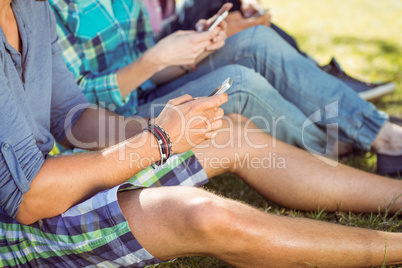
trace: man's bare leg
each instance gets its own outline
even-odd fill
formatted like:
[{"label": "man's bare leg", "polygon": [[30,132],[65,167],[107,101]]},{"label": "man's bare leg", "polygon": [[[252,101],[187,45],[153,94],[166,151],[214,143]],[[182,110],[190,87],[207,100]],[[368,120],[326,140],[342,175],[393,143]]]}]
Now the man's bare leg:
[{"label": "man's bare leg", "polygon": [[[340,164],[334,167],[318,159],[307,152],[281,142],[258,130],[252,123],[248,125],[248,129],[255,128],[253,133],[244,134],[244,125],[248,124],[246,118],[231,114],[231,121],[226,122],[224,128],[228,127],[231,122],[236,122],[229,131],[224,131],[216,136],[215,145],[227,144],[227,146],[214,146],[202,149],[197,148],[193,150],[201,162],[209,177],[228,171],[235,173],[265,197],[282,205],[293,208],[307,210],[325,209],[329,211],[342,210],[360,212],[378,212],[379,206],[383,212],[392,201],[396,200],[389,212],[395,212],[402,208],[402,198],[397,199],[402,193],[402,181],[385,178]],[[227,163],[222,165],[212,164],[211,159],[225,159]],[[268,144],[268,148],[257,149],[255,145],[261,145]],[[259,166],[258,160],[265,157],[267,161]],[[266,168],[268,160],[271,156],[271,168]],[[235,126],[241,120],[241,129]],[[228,140],[233,141],[233,146],[229,145]]]},{"label": "man's bare leg", "polygon": [[[181,256],[203,255],[216,257],[234,266],[245,267],[292,267],[313,265],[321,267],[335,266],[341,267],[377,266],[383,264],[385,248],[387,264],[402,263],[402,234],[390,233],[347,227],[299,218],[292,218],[270,215],[235,201],[222,198],[196,188],[180,187],[163,187],[119,193],[119,202],[134,235],[143,246],[158,259],[166,260]],[[269,169],[250,167],[237,168],[233,163],[227,168],[212,167],[206,162],[202,162],[209,175],[214,175],[227,170],[237,173],[266,196],[285,205],[307,209],[315,209],[319,206],[334,210],[339,208],[349,210],[377,211],[377,206],[390,201],[400,193],[401,182],[385,179],[343,166],[333,168],[306,153],[278,141],[274,148],[255,149],[247,144],[240,128],[235,136],[235,140],[242,143],[241,149],[234,146],[227,146],[220,149],[195,149],[199,157],[229,157],[232,162],[235,158],[233,154],[238,153],[241,161],[249,152],[251,157],[263,157],[270,151],[286,157],[286,169]],[[248,136],[257,144],[266,143],[272,145],[272,137],[260,132],[255,132]],[[217,136],[218,144],[229,139],[229,135],[224,132]],[[243,119],[231,118],[236,123],[244,123]]]},{"label": "man's bare leg", "polygon": [[381,266],[384,260],[384,252],[386,248],[386,264],[402,263],[402,234],[392,233],[342,226],[301,218],[292,218],[267,214],[251,207],[232,200],[225,199],[196,188],[186,187],[162,187],[122,192],[118,194],[120,205],[134,235],[144,248],[157,258],[163,260],[167,260],[182,256],[211,256],[221,259],[235,267],[312,267],[308,264],[319,267],[358,267]]}]

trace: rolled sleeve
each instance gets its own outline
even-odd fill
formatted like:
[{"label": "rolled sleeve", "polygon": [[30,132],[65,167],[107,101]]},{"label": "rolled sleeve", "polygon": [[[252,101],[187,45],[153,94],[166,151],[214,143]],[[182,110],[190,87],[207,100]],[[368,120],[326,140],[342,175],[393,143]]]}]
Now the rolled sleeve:
[{"label": "rolled sleeve", "polygon": [[15,217],[24,195],[30,189],[29,185],[39,171],[44,162],[44,157],[37,147],[32,136],[30,136],[25,138],[18,144],[14,146],[10,143],[6,142],[2,142],[0,146],[0,204],[11,217]]},{"label": "rolled sleeve", "polygon": [[44,162],[44,156],[38,147],[31,131],[26,117],[19,107],[18,102],[11,92],[11,89],[7,87],[7,79],[0,75],[0,97],[2,108],[4,112],[0,113],[0,121],[2,125],[0,129],[0,204],[10,216],[15,217],[24,194],[30,189],[30,184],[40,169]]}]

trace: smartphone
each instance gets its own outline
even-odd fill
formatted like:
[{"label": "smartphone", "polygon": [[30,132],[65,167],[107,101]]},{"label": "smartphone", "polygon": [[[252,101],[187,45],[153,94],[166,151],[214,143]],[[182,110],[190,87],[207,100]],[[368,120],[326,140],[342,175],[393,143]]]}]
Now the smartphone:
[{"label": "smartphone", "polygon": [[225,92],[230,88],[232,84],[232,80],[231,78],[227,78],[224,82],[215,89],[209,96],[214,96],[219,94],[223,94]]},{"label": "smartphone", "polygon": [[211,24],[208,28],[204,27],[202,24],[196,25],[196,29],[198,32],[202,32],[206,30],[208,31],[212,31],[215,27],[226,18],[230,9],[232,8],[233,4],[231,3],[226,3],[222,5],[222,6],[218,11],[216,14],[217,17],[216,18]]},{"label": "smartphone", "polygon": [[208,31],[212,31],[213,30],[228,16],[229,12],[227,11],[224,12],[224,13],[218,16],[215,20],[210,26],[208,29]]}]

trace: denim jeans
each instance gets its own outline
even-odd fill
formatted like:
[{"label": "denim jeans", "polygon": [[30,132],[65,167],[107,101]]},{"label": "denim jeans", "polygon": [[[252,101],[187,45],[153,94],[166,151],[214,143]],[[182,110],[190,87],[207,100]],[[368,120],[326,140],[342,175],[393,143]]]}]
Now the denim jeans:
[{"label": "denim jeans", "polygon": [[[168,19],[166,23],[164,24],[163,29],[159,35],[158,33],[157,39],[160,39],[176,31],[181,30],[195,30],[195,24],[201,19],[207,19],[211,17],[217,13],[220,8],[224,3],[231,2],[233,5],[230,11],[241,11],[241,0],[205,0],[201,1],[189,0],[184,0],[176,4],[176,14],[174,18]],[[295,39],[282,29],[272,22],[270,27],[274,30],[285,40],[303,56],[311,58],[311,57],[299,49],[298,45]]]},{"label": "denim jeans", "polygon": [[[196,96],[206,96],[214,89],[227,77],[231,77],[235,84],[228,90],[229,100],[223,107],[226,113],[239,113],[253,119],[257,126],[263,129],[268,133],[290,144],[323,152],[328,139],[337,138],[342,141],[352,144],[358,148],[369,150],[383,124],[389,118],[386,114],[377,110],[374,105],[363,100],[348,86],[332,76],[327,74],[314,64],[300,54],[270,28],[263,26],[256,26],[243,31],[227,39],[225,46],[212,54],[201,63],[195,71],[188,73],[160,88],[161,92],[169,93],[139,107],[138,115],[146,117],[151,116],[151,104],[165,104],[169,99],[185,94]],[[270,128],[265,127],[268,121]],[[261,117],[266,120],[256,119]]]}]

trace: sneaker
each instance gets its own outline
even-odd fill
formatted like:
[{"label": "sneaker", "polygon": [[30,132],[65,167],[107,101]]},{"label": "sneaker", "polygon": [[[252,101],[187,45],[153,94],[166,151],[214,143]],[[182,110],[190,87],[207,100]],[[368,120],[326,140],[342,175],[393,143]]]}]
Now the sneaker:
[{"label": "sneaker", "polygon": [[402,155],[397,156],[393,156],[381,154],[377,154],[377,174],[382,175],[387,175],[387,176],[396,178],[401,177],[402,179]]},{"label": "sneaker", "polygon": [[396,85],[392,82],[376,83],[368,83],[360,81],[351,77],[344,72],[340,67],[339,63],[333,58],[332,58],[329,64],[319,67],[324,71],[336,77],[345,83],[350,87],[364,99],[370,101],[377,99],[392,92],[396,89]]}]

